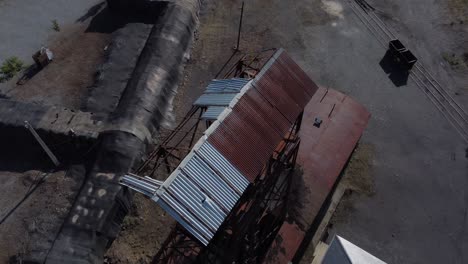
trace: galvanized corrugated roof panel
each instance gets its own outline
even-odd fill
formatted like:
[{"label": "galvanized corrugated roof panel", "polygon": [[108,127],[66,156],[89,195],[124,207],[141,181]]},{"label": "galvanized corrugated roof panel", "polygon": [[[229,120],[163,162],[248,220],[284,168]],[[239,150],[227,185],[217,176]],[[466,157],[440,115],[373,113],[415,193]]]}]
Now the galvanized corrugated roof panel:
[{"label": "galvanized corrugated roof panel", "polygon": [[203,189],[204,193],[213,198],[214,201],[219,202],[220,206],[228,210],[235,204],[237,200],[240,196],[227,185],[221,177],[214,171],[201,159],[200,159],[196,153],[187,163],[186,165],[180,168],[190,179]]},{"label": "galvanized corrugated roof panel", "polygon": [[197,106],[209,107],[206,111],[202,116],[201,119],[206,120],[216,120],[219,115],[224,109],[223,107],[228,106],[242,89],[249,81],[248,79],[236,78],[231,79],[219,80],[212,80],[208,86],[203,94],[195,101],[194,105]]},{"label": "galvanized corrugated roof panel", "polygon": [[209,106],[203,114],[202,113],[201,119],[204,120],[216,120],[221,113],[223,112],[226,107],[222,106]]},{"label": "galvanized corrugated roof panel", "polygon": [[195,101],[194,105],[197,106],[228,106],[233,99],[237,94],[238,93],[207,93],[202,95]]},{"label": "galvanized corrugated roof panel", "polygon": [[197,153],[214,169],[218,170],[218,174],[226,178],[226,182],[232,186],[239,194],[243,193],[249,184],[249,182],[221,153],[208,142],[206,142],[200,146]]},{"label": "galvanized corrugated roof panel", "polygon": [[209,239],[205,236],[199,231],[199,228],[195,227],[200,223],[193,219],[186,218],[177,211],[177,205],[171,203],[167,203],[163,200],[159,199],[159,197],[156,197],[155,202],[159,204],[159,206],[170,215],[190,233],[203,244],[206,245],[209,243]]},{"label": "galvanized corrugated roof panel", "polygon": [[156,195],[153,199],[164,206],[171,206],[170,214],[183,226],[197,237],[200,241],[206,245],[209,240],[213,237],[217,230],[239,199],[247,187],[249,183],[244,176],[203,137],[196,145],[190,153],[164,183],[161,188],[157,190]]},{"label": "galvanized corrugated roof panel", "polygon": [[249,82],[249,80],[248,79],[236,78],[232,78],[234,79],[213,80],[211,82],[207,87],[205,91],[205,93],[237,93],[241,90],[243,86]]}]

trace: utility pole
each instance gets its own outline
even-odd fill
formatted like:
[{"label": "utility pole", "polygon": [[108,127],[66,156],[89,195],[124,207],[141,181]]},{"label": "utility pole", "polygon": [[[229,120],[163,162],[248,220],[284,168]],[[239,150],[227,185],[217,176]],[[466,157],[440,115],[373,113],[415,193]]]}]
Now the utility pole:
[{"label": "utility pole", "polygon": [[244,1],[242,2],[241,11],[240,20],[239,24],[238,35],[236,49],[236,51],[240,51],[240,41],[242,26],[243,17],[244,7]]},{"label": "utility pole", "polygon": [[40,145],[43,149],[54,164],[56,167],[60,166],[60,163],[56,157],[45,143],[40,137],[34,129],[29,123],[28,121],[24,121],[24,123],[25,127],[29,130],[36,140]]}]

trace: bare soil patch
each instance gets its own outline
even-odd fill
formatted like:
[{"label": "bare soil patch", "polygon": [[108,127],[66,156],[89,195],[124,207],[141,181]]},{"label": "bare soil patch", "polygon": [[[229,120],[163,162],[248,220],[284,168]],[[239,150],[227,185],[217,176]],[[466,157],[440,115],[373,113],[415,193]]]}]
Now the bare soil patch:
[{"label": "bare soil patch", "polygon": [[51,39],[48,46],[50,50],[54,53],[54,58],[52,62],[42,70],[35,75],[23,85],[17,85],[6,94],[16,100],[40,102],[51,105],[62,105],[74,109],[79,109],[81,102],[86,95],[87,89],[93,84],[98,67],[104,62],[106,50],[106,46],[111,42],[111,35],[102,33],[90,32],[85,32],[87,25],[80,23],[62,27],[60,32]]}]

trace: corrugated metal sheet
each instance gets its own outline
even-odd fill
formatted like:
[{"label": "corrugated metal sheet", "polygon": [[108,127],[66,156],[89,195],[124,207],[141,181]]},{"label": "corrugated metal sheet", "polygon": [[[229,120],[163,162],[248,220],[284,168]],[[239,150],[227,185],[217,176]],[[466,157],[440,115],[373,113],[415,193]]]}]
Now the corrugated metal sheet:
[{"label": "corrugated metal sheet", "polygon": [[194,105],[197,106],[207,107],[201,118],[203,120],[216,120],[225,108],[231,103],[233,99],[242,89],[249,81],[248,79],[236,78],[220,80],[212,80],[208,86],[203,94],[195,101]]},{"label": "corrugated metal sheet", "polygon": [[228,178],[224,180],[234,189],[240,194],[248,187],[249,183],[241,173],[223,156],[210,144],[207,142],[201,145],[197,152],[198,155],[203,159],[223,177]]},{"label": "corrugated metal sheet", "polygon": [[[251,101],[243,96],[232,109],[232,112],[226,117],[215,131],[210,136],[208,140],[239,168],[239,169],[252,183],[264,165],[290,126],[284,126],[282,133],[278,133],[278,130],[272,126],[269,122],[260,115],[261,109],[258,104],[250,104]],[[248,94],[254,90],[248,90]]]},{"label": "corrugated metal sheet", "polygon": [[263,97],[256,89],[252,89],[241,98],[247,101],[247,105],[255,109],[255,112],[261,116],[260,118],[271,124],[271,125],[277,132],[280,136],[284,136],[285,132],[290,128],[293,123],[286,119],[281,112],[270,103],[266,100]]},{"label": "corrugated metal sheet", "polygon": [[226,106],[230,104],[230,103],[237,94],[238,93],[208,93],[202,95],[195,101],[194,105],[199,106]]},{"label": "corrugated metal sheet", "polygon": [[307,75],[289,56],[284,50],[279,50],[265,66],[253,81],[253,85],[258,91],[261,94],[283,114],[289,121],[294,122],[294,121],[308,102],[318,88],[317,86]]},{"label": "corrugated metal sheet", "polygon": [[224,106],[211,106],[206,109],[206,111],[202,114],[201,119],[204,120],[216,120],[221,113],[223,112],[226,107]]},{"label": "corrugated metal sheet", "polygon": [[147,176],[146,177],[142,177],[135,175],[132,174],[128,175],[124,175],[121,180],[121,184],[126,186],[134,190],[142,193],[148,196],[153,196],[163,183],[163,182],[153,179]]},{"label": "corrugated metal sheet", "polygon": [[234,78],[233,79],[219,80],[212,80],[208,86],[203,94],[195,101],[194,105],[199,106],[228,106],[232,100],[241,90],[249,81],[248,79]]},{"label": "corrugated metal sheet", "polygon": [[225,158],[212,146],[202,138],[197,144],[191,152],[165,182],[162,187],[157,192],[158,199],[154,199],[163,206],[168,206],[172,209],[167,212],[176,219],[202,242],[206,245],[209,240],[213,237],[217,230],[239,199],[247,187],[249,183],[243,175]]},{"label": "corrugated metal sheet", "polygon": [[[251,88],[247,90],[232,108],[232,112],[224,118],[215,131],[209,136],[208,141],[214,146],[244,174],[251,182],[255,180],[278,144],[301,113],[315,91],[317,86],[313,82],[296,64],[291,63],[289,56],[281,49],[271,59],[252,82]],[[305,88],[305,84],[314,86],[311,88]]]},{"label": "corrugated metal sheet", "polygon": [[[217,119],[177,168],[157,191],[153,199],[203,244],[207,245],[223,222],[226,217],[236,204],[250,183],[255,181],[264,166],[299,115],[317,87],[298,66],[292,62],[282,48],[270,60],[253,81],[253,85],[244,79],[214,80],[209,84],[206,91],[193,105],[208,107],[203,118],[212,120]],[[151,193],[154,189],[144,190]],[[310,84],[314,87],[304,87]]]},{"label": "corrugated metal sheet", "polygon": [[294,77],[297,82],[301,84],[302,89],[304,89],[308,94],[311,97],[315,94],[318,89],[318,87],[313,81],[302,69],[286,52],[283,52],[278,58],[277,62],[284,66],[283,67],[283,68],[288,70],[290,74]]},{"label": "corrugated metal sheet", "polygon": [[212,80],[210,84],[206,87],[205,93],[238,93],[249,81],[248,79],[236,78],[231,78],[233,79],[213,80]]}]

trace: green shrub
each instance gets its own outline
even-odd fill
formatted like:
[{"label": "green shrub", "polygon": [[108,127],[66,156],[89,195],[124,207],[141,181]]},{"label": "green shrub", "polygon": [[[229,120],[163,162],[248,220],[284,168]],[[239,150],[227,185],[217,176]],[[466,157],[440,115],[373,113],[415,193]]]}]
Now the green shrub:
[{"label": "green shrub", "polygon": [[52,20],[52,29],[58,32],[60,31],[60,27],[57,21],[58,20],[53,19],[55,20]]},{"label": "green shrub", "polygon": [[461,64],[461,60],[454,54],[444,53],[442,55],[445,61],[446,61],[452,66],[459,66]]},{"label": "green shrub", "polygon": [[24,69],[24,64],[19,58],[15,57],[11,57],[5,60],[0,68],[0,74],[1,74],[0,78],[0,82],[8,81],[9,80],[22,70]]}]

